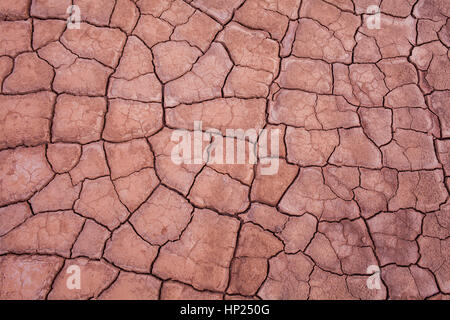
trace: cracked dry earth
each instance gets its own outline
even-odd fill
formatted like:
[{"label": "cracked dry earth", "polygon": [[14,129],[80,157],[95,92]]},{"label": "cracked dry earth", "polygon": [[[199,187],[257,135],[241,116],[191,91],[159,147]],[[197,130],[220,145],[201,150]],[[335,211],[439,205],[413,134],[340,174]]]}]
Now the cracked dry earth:
[{"label": "cracked dry earth", "polygon": [[[0,299],[448,299],[450,295],[450,204],[449,200],[450,150],[450,31],[450,2],[446,0],[128,0],[0,0]],[[177,129],[193,130],[193,121],[202,120],[204,128],[281,129],[279,171],[273,176],[261,175],[262,164],[221,165],[212,163],[175,165],[171,160],[171,134]],[[66,28],[67,8],[72,4],[80,7],[82,21],[79,30]],[[369,29],[365,13],[368,5],[381,6],[381,29]],[[81,288],[69,290],[66,284],[72,264],[81,268]],[[367,288],[368,266],[380,266],[380,290]]]}]

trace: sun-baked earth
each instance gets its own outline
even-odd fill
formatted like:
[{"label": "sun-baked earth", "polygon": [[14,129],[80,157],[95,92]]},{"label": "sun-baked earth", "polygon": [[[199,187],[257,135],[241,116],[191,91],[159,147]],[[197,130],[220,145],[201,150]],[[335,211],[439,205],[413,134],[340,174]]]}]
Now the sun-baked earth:
[{"label": "sun-baked earth", "polygon": [[[0,2],[0,299],[448,299],[450,295],[450,56],[450,1],[444,0],[51,0],[17,0]],[[201,120],[205,128],[280,129],[279,171],[271,177],[261,174],[261,161],[254,165],[176,164],[171,161],[172,133],[177,129],[192,130],[193,122]],[[68,7],[73,4],[81,9],[80,29],[67,29]],[[371,17],[365,14],[369,5],[381,6],[380,29],[369,28]],[[73,264],[81,269],[81,289],[68,289],[67,282]],[[366,286],[373,267],[380,267],[380,289]]]}]

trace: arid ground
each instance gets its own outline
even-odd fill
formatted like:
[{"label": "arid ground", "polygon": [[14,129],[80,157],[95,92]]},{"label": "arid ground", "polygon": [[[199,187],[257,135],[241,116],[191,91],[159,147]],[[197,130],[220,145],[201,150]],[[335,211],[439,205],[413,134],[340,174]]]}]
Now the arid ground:
[{"label": "arid ground", "polygon": [[[448,299],[450,295],[450,56],[450,0],[0,0],[0,299]],[[220,162],[217,146],[224,144],[227,156],[241,141],[246,159],[256,155],[256,162]],[[178,163],[173,156],[182,154],[179,142],[186,137],[187,146],[201,142],[200,157]],[[280,137],[269,136],[266,154],[261,153],[264,132],[278,132]],[[258,132],[258,136],[230,134],[229,129]],[[263,174],[271,162],[276,171]],[[202,130],[195,133],[195,122],[201,122]]]}]

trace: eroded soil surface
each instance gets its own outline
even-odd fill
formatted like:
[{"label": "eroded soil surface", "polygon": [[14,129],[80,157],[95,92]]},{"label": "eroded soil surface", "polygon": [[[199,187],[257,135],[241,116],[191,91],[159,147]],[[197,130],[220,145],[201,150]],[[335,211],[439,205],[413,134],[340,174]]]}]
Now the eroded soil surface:
[{"label": "eroded soil surface", "polygon": [[[0,2],[0,299],[342,299],[448,299],[450,292],[450,203],[448,199],[450,167],[450,21],[450,1],[444,0],[17,0]],[[175,129],[193,130],[193,121],[202,121],[204,128],[216,128],[222,135],[227,128],[280,130],[279,170],[271,176],[261,174],[262,163],[237,165],[209,163],[175,165],[171,158]],[[68,7],[73,4],[81,9],[80,29],[67,28]],[[371,17],[365,14],[370,5],[381,6],[380,29],[370,27]],[[81,270],[81,288],[68,288],[73,265]],[[367,287],[367,279],[379,267],[379,289]]]}]

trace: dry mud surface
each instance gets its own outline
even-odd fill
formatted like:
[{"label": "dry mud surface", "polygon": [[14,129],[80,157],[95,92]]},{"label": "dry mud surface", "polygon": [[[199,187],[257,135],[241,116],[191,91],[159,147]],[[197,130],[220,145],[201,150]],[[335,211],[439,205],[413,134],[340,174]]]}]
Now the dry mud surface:
[{"label": "dry mud surface", "polygon": [[[450,2],[445,0],[17,0],[0,2],[0,299],[448,299],[450,294],[450,203],[448,199],[450,167],[450,22]],[[261,158],[256,164],[175,164],[170,157],[175,144],[170,138],[177,129],[193,130],[193,121],[202,121],[203,128],[216,128],[222,135],[227,128],[280,130],[278,171],[273,175],[263,175]],[[78,5],[81,15],[80,29],[67,28],[68,6]],[[365,15],[369,5],[380,5],[380,28],[369,28],[372,16]],[[71,288],[69,283],[75,265],[81,276],[80,288]],[[374,283],[380,275],[378,290],[366,284],[375,269]],[[224,140],[239,140],[228,136]]]}]

